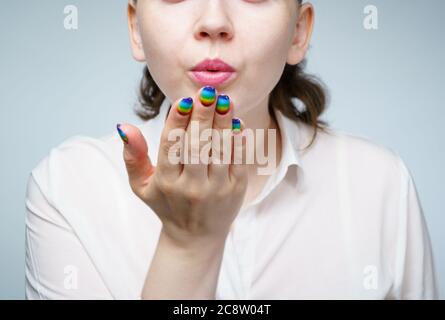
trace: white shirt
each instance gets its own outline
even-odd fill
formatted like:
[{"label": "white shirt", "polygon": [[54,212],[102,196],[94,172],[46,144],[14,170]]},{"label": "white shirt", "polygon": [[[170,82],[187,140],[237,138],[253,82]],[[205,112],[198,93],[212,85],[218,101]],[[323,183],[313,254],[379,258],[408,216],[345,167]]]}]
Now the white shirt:
[{"label": "white shirt", "polygon": [[[310,141],[312,130],[307,124],[293,122],[276,111],[283,140],[282,160],[256,199],[238,214],[227,237],[217,288],[217,299],[429,299],[438,297],[430,240],[414,182],[409,171],[397,153],[363,138],[331,129],[326,133],[320,132],[314,145],[305,151],[299,150]],[[123,145],[117,131],[100,138],[74,136],[53,149],[31,172],[28,182],[26,200],[26,298],[31,299],[139,299],[147,272],[157,244],[162,223],[149,207],[133,194],[129,184],[122,153]],[[159,116],[138,126],[148,141],[150,158],[156,163],[160,135],[168,106],[165,99]]]}]

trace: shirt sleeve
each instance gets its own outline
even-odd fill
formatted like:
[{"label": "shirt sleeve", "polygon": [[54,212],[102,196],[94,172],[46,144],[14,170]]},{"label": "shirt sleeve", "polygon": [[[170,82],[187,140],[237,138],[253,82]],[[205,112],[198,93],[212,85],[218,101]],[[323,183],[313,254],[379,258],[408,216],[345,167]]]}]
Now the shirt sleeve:
[{"label": "shirt sleeve", "polygon": [[25,290],[26,299],[109,299],[113,298],[91,259],[73,230],[60,212],[48,200],[32,173],[31,173],[28,180],[26,192],[25,236],[26,256],[25,275],[26,279]]},{"label": "shirt sleeve", "polygon": [[400,299],[438,299],[438,288],[436,279],[433,255],[431,243],[422,207],[420,203],[418,194],[415,183],[409,170],[403,161],[399,158],[401,173],[401,188],[400,203],[399,222],[397,244],[395,279],[395,298]]}]

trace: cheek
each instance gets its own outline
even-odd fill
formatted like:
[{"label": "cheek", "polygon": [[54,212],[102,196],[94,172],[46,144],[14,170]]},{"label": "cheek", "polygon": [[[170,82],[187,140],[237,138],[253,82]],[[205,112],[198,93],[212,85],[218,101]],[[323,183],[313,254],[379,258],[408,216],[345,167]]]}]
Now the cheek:
[{"label": "cheek", "polygon": [[182,68],[180,64],[181,58],[185,53],[182,51],[181,42],[183,35],[176,29],[171,27],[171,21],[162,17],[162,15],[145,16],[140,27],[142,39],[146,60],[147,66],[154,80],[162,91],[170,98],[169,94],[174,90],[175,84],[180,83],[181,76],[179,70]]},{"label": "cheek", "polygon": [[248,37],[242,41],[242,52],[244,52],[246,63],[246,72],[243,78],[243,85],[251,89],[256,97],[251,97],[261,102],[271,92],[278,82],[283,72],[285,66],[289,48],[289,28],[285,25],[281,23],[278,25],[264,25],[260,27],[246,30]]},{"label": "cheek", "polygon": [[271,34],[270,31],[262,33],[258,32],[255,36],[255,33],[245,44],[245,51],[249,50],[248,59],[249,66],[256,71],[257,76],[261,75],[264,78],[269,78],[278,72],[281,73],[279,69],[283,68],[286,61],[289,47],[287,39],[287,35],[285,32],[281,33],[275,33]]}]

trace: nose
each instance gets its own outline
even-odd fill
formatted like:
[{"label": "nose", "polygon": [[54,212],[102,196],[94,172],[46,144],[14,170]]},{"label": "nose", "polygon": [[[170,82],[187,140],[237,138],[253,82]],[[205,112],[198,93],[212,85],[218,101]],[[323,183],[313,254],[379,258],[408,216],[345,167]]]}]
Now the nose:
[{"label": "nose", "polygon": [[196,40],[202,40],[208,38],[211,40],[220,40],[218,39],[228,40],[233,37],[233,27],[232,22],[228,14],[226,6],[227,4],[226,0],[205,0],[203,3],[202,8],[199,19],[197,21],[196,27],[194,32]]}]

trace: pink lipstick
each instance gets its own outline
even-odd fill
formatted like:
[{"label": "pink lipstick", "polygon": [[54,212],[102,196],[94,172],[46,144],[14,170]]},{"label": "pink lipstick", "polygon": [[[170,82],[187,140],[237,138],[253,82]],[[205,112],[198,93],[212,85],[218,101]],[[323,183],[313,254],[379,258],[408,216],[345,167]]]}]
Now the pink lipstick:
[{"label": "pink lipstick", "polygon": [[223,61],[219,59],[205,59],[195,66],[189,73],[192,78],[201,85],[208,85],[215,86],[220,85],[229,81],[233,79],[236,75],[236,70],[231,66]]}]

